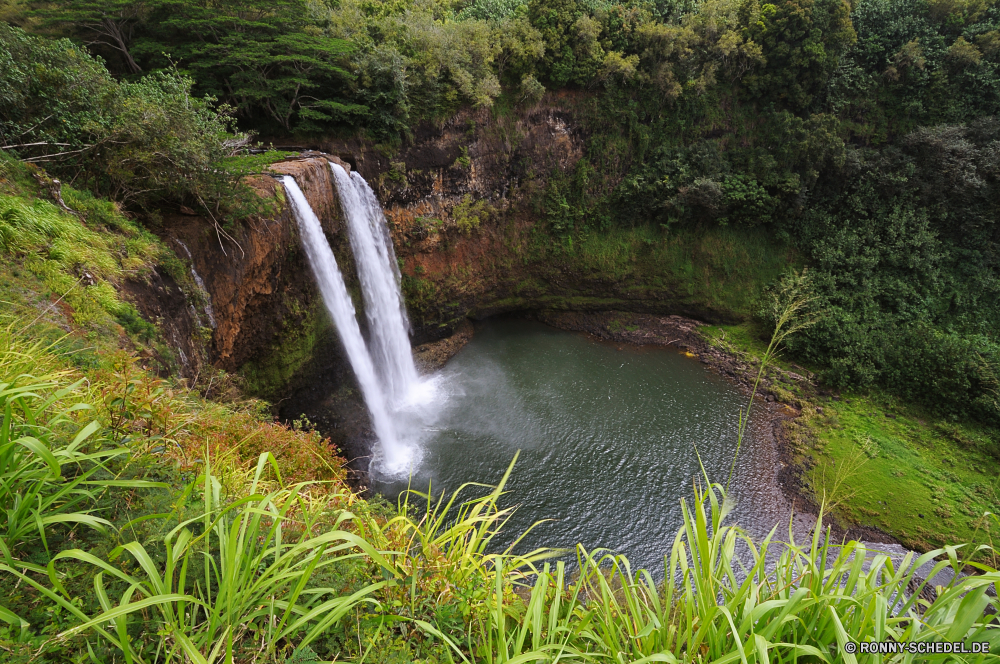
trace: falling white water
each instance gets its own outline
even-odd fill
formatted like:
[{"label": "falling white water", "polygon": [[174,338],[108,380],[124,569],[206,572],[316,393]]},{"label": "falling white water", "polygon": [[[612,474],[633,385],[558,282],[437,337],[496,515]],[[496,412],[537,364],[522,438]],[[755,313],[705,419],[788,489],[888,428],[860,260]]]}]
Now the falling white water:
[{"label": "falling white water", "polygon": [[413,401],[420,386],[409,342],[409,323],[400,286],[400,274],[387,224],[380,203],[364,179],[357,172],[349,174],[341,166],[331,163],[354,257],[362,290],[370,335],[372,356],[389,399],[391,407],[400,408]]},{"label": "falling white water", "polygon": [[355,309],[334,256],[319,221],[301,190],[292,177],[284,175],[281,179],[288,194],[300,231],[306,254],[317,280],[325,304],[331,314],[359,383],[366,403],[371,414],[375,433],[381,445],[381,464],[387,472],[395,474],[407,471],[415,461],[414,455],[415,447],[400,440],[397,429],[357,322]]},{"label": "falling white water", "polygon": [[215,329],[217,326],[211,301],[211,296],[202,279],[195,269],[193,256],[185,243],[178,239],[174,238],[177,243],[185,252],[191,262],[191,272],[196,284],[204,298],[205,302],[205,312],[209,320],[211,328]]}]

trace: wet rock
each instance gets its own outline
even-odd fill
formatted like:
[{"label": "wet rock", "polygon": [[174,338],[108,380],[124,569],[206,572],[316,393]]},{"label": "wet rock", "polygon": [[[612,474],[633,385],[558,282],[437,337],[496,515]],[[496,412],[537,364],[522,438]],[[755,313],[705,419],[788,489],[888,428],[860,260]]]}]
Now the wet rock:
[{"label": "wet rock", "polygon": [[[196,379],[202,371],[207,358],[207,350],[201,340],[199,330],[201,323],[180,287],[165,269],[157,267],[152,273],[141,279],[127,279],[120,286],[120,291],[124,298],[133,304],[144,318],[157,324],[163,337],[171,347],[177,351],[178,367],[181,376],[190,379]],[[155,351],[149,359],[155,362],[157,373],[163,376],[169,375],[172,368],[166,359]]]},{"label": "wet rock", "polygon": [[429,373],[440,368],[471,340],[474,330],[471,321],[464,319],[459,325],[453,335],[441,340],[420,345],[413,349],[414,360],[419,370],[423,373]]}]

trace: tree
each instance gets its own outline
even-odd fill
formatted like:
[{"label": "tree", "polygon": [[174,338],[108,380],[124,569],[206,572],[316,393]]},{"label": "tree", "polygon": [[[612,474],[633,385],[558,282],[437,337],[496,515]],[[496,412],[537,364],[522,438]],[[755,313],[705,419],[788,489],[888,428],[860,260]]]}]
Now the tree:
[{"label": "tree", "polygon": [[32,13],[42,19],[44,25],[63,27],[70,36],[78,38],[83,44],[99,52],[105,50],[112,52],[122,63],[127,73],[136,74],[142,71],[130,52],[136,31],[143,21],[149,7],[145,0],[76,0],[72,2],[56,2]]},{"label": "tree", "polygon": [[246,143],[246,135],[232,133],[228,109],[214,106],[213,100],[191,95],[193,80],[173,69],[152,73],[135,82],[117,83],[100,61],[66,40],[50,40],[25,34],[22,30],[0,23],[0,149],[11,151],[23,160],[43,164],[52,173],[83,184],[96,192],[133,207],[148,208],[167,200],[189,201],[206,209],[219,201],[237,195],[237,182],[218,163]]},{"label": "tree", "polygon": [[216,3],[194,3],[187,0],[151,0],[149,17],[144,29],[146,36],[136,41],[134,50],[153,64],[166,65],[161,54],[166,53],[193,74],[199,90],[231,104],[245,119],[275,123],[285,131],[317,132],[364,115],[367,107],[347,101],[353,76],[344,66],[353,47],[346,41],[324,36],[320,30],[308,24],[308,9],[304,0],[226,0]]},{"label": "tree", "polygon": [[638,30],[639,42],[644,48],[642,59],[651,79],[668,99],[677,99],[686,89],[701,94],[715,83],[719,75],[733,82],[739,81],[750,71],[759,67],[764,61],[761,47],[744,27],[757,16],[746,11],[749,3],[736,0],[708,0],[700,6],[699,11],[687,14],[679,24],[649,23]]},{"label": "tree", "polygon": [[576,34],[579,30],[574,30],[575,23],[584,13],[577,0],[530,0],[528,7],[528,14],[531,24],[540,32],[545,44],[546,56],[539,68],[542,75],[557,87],[571,82],[576,64],[576,58],[573,48]]},{"label": "tree", "polygon": [[226,108],[215,109],[211,99],[192,97],[193,80],[173,70],[162,70],[149,75],[134,83],[122,83],[115,110],[106,129],[95,139],[87,170],[91,188],[119,202],[147,206],[149,201],[163,200],[188,201],[204,208],[223,197],[235,184],[217,164],[246,142],[246,136],[232,133]]},{"label": "tree", "polygon": [[21,29],[0,23],[0,149],[19,149],[27,157],[58,153],[64,159],[76,158],[108,124],[108,115],[119,97],[119,87],[101,62],[67,40],[48,40],[28,35]]},{"label": "tree", "polygon": [[500,83],[494,71],[494,61],[500,49],[495,33],[485,21],[467,20],[458,22],[435,19],[432,13],[414,11],[387,20],[387,33],[394,42],[400,44],[409,62],[408,71],[411,82],[411,100],[413,108],[420,108],[422,117],[443,117],[452,114],[464,103],[479,107],[491,105],[500,92]]},{"label": "tree", "polygon": [[503,21],[498,27],[499,51],[495,60],[498,77],[502,79],[506,73],[514,80],[519,80],[528,75],[533,71],[537,62],[543,58],[545,51],[545,44],[539,31],[535,29],[522,14]]},{"label": "tree", "polygon": [[805,110],[824,87],[835,68],[840,56],[857,39],[850,17],[850,7],[845,0],[779,0],[772,4],[759,5],[756,0],[746,3],[746,12],[759,14],[757,20],[748,23],[746,30],[747,36],[762,47],[766,64],[760,72],[748,78],[749,88],[759,96],[766,96],[795,111]]}]

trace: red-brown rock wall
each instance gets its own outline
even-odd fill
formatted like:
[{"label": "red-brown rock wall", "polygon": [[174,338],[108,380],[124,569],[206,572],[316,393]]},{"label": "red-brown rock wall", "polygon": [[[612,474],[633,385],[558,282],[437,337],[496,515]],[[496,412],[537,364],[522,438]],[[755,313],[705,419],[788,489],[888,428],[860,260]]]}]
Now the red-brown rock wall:
[{"label": "red-brown rock wall", "polygon": [[[251,183],[259,196],[281,202],[276,213],[268,218],[250,218],[231,228],[216,228],[211,220],[178,214],[166,215],[163,223],[165,239],[183,261],[190,250],[193,267],[201,277],[210,296],[216,324],[212,336],[211,361],[220,368],[233,371],[262,352],[282,330],[316,302],[318,294],[301,246],[297,225],[276,177],[258,176]],[[328,236],[334,241],[341,234],[340,212],[328,160],[320,155],[281,162],[271,169],[278,175],[294,176],[320,220]]]}]

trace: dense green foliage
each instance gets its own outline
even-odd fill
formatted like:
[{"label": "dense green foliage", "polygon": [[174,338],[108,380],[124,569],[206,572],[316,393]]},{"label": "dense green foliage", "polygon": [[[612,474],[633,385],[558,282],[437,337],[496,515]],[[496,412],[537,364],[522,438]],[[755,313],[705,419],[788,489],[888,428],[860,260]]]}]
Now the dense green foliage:
[{"label": "dense green foliage", "polygon": [[997,421],[997,390],[1000,385],[1000,351],[995,334],[1000,327],[1000,284],[997,280],[1000,229],[997,224],[995,165],[995,122],[991,119],[973,123],[970,127],[948,126],[917,130],[889,150],[857,150],[844,170],[846,185],[797,218],[790,228],[816,265],[816,281],[828,310],[823,322],[792,347],[815,360],[829,362],[828,379],[838,385],[890,384],[904,396],[934,402],[945,412]]},{"label": "dense green foliage", "polygon": [[303,3],[292,0],[213,3],[203,4],[171,1],[145,5],[144,26],[157,26],[137,40],[133,52],[149,67],[165,67],[173,57],[189,65],[198,82],[200,90],[214,97],[226,99],[245,115],[262,117],[287,131],[292,129],[293,121],[298,130],[319,130],[332,124],[350,122],[353,115],[365,111],[364,107],[340,102],[335,91],[350,81],[352,76],[340,66],[350,48],[347,42],[307,30],[308,14]]},{"label": "dense green foliage", "polygon": [[[838,387],[882,386],[945,413],[999,423],[1000,354],[996,336],[1000,299],[994,167],[997,60],[991,48],[1000,14],[984,3],[907,3],[863,1],[856,4],[849,18],[817,3],[803,3],[800,19],[838,23],[812,36],[823,40],[807,51],[825,56],[798,64],[796,32],[788,23],[777,45],[769,45],[766,28],[758,40],[762,59],[740,80],[721,81],[686,98],[683,90],[675,107],[659,119],[650,111],[627,121],[650,127],[646,152],[619,189],[626,210],[670,224],[760,224],[799,247],[811,265],[814,284],[827,313],[821,323],[791,342],[792,351],[826,369],[825,380]],[[777,21],[782,12],[777,10],[761,22]]]},{"label": "dense green foliage", "polygon": [[214,212],[224,198],[231,207],[240,207],[233,192],[246,193],[239,185],[240,170],[225,167],[223,161],[247,143],[247,136],[231,132],[232,124],[225,108],[215,108],[211,99],[191,95],[192,80],[172,68],[159,70],[134,81],[116,81],[100,61],[67,40],[53,41],[28,35],[19,29],[0,23],[0,140],[0,148],[14,152],[26,161],[41,164],[54,174],[128,206],[151,210],[167,201],[179,201]]}]

